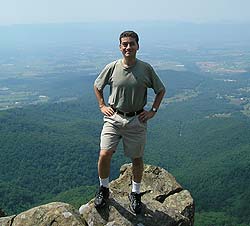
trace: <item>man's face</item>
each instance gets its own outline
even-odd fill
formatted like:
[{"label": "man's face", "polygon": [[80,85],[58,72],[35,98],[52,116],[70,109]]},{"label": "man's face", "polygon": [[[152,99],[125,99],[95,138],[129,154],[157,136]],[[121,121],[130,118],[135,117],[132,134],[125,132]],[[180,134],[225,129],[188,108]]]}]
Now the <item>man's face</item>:
[{"label": "man's face", "polygon": [[134,58],[136,57],[136,53],[139,48],[139,46],[136,41],[135,38],[129,37],[123,37],[122,39],[121,37],[120,50],[122,53],[124,57],[129,58]]}]

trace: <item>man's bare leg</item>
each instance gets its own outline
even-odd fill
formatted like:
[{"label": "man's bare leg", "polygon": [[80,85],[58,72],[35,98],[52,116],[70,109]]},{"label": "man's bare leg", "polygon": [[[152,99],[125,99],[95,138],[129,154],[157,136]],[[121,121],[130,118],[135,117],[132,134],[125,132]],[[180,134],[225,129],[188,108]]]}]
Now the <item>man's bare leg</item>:
[{"label": "man's bare leg", "polygon": [[103,179],[108,178],[110,174],[110,169],[111,161],[114,150],[101,150],[99,155],[98,166],[98,173],[100,178]]},{"label": "man's bare leg", "polygon": [[106,206],[109,196],[109,187],[108,189],[110,171],[110,167],[112,155],[114,151],[115,150],[101,150],[99,156],[98,167],[98,171],[100,183],[99,191],[97,193],[95,199],[94,204],[96,208],[100,208]]},{"label": "man's bare leg", "polygon": [[133,181],[137,183],[141,183],[142,178],[143,174],[144,167],[143,158],[141,157],[142,158],[138,158],[132,159],[132,167]]}]

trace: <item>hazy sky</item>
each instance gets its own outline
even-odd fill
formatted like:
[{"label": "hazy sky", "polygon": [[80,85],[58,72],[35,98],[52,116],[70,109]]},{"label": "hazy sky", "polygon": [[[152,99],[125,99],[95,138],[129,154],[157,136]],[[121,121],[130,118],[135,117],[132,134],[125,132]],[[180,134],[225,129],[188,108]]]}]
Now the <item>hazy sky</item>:
[{"label": "hazy sky", "polygon": [[250,22],[250,0],[151,0],[125,0],[121,1],[117,0],[0,0],[0,25],[19,24],[51,23],[78,22],[121,21],[143,21],[162,20],[169,21],[202,22]]}]

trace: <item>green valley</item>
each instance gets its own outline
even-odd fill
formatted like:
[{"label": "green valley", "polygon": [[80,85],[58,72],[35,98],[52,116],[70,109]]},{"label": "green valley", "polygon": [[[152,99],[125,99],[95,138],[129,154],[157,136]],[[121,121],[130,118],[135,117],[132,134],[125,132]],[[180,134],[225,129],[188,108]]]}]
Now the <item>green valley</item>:
[{"label": "green valley", "polygon": [[[173,174],[184,187],[191,191],[197,205],[197,223],[216,212],[211,219],[215,219],[217,215],[227,219],[234,219],[234,225],[242,223],[248,224],[250,220],[248,215],[249,209],[247,201],[250,196],[249,187],[250,145],[249,141],[250,133],[249,127],[250,119],[241,113],[244,106],[233,103],[226,98],[218,98],[218,96],[234,95],[240,96],[239,89],[249,86],[249,74],[239,79],[237,84],[232,83],[225,85],[224,81],[218,81],[212,78],[189,72],[159,71],[161,77],[168,87],[168,93],[157,116],[149,122],[148,142],[145,154],[145,163],[161,166]],[[102,120],[95,98],[91,90],[94,77],[75,77],[70,84],[75,87],[76,99],[61,102],[47,103],[2,111],[0,113],[1,126],[0,131],[0,144],[1,148],[0,157],[0,182],[1,208],[10,214],[18,212],[50,200],[66,201],[73,204],[77,207],[93,195],[98,182],[97,177],[96,165],[98,156],[99,136]],[[120,165],[130,161],[123,156],[121,146],[112,161],[112,179],[117,178]],[[71,86],[64,85],[65,89],[71,90]],[[227,113],[227,117],[220,116]],[[211,220],[210,224],[218,220]]]}]

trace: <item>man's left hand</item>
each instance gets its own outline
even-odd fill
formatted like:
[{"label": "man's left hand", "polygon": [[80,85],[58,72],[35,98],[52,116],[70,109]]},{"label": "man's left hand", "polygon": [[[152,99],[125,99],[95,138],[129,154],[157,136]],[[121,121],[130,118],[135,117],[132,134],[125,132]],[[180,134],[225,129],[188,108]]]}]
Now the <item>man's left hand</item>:
[{"label": "man's left hand", "polygon": [[138,117],[140,121],[145,123],[146,122],[153,117],[154,117],[154,116],[156,113],[157,112],[149,111],[144,110],[142,113],[140,113]]}]

